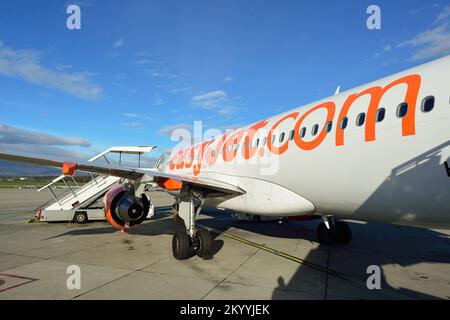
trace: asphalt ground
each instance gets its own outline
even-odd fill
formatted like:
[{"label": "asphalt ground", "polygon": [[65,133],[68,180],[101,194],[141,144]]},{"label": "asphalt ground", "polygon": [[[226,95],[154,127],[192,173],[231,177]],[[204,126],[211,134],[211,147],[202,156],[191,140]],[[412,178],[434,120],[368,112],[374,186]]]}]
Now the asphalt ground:
[{"label": "asphalt ground", "polygon": [[[64,223],[26,224],[32,216],[32,211],[51,198],[49,194],[28,190],[2,189],[0,193],[0,299],[386,299],[450,299],[450,231],[400,227],[389,225],[349,222],[353,233],[353,241],[347,246],[324,247],[317,243],[314,230],[320,221],[280,223],[276,220],[257,223],[233,220],[228,212],[205,209],[197,222],[214,233],[214,256],[206,261],[197,256],[185,261],[176,261],[171,254],[172,233],[183,226],[175,223],[171,217],[172,197],[163,192],[151,192],[156,209],[155,217],[123,234],[112,228],[105,222],[95,222],[82,225]],[[380,289],[369,290],[367,286],[367,268],[372,265],[380,267]],[[80,271],[80,288],[68,288],[67,283],[74,266]]]}]

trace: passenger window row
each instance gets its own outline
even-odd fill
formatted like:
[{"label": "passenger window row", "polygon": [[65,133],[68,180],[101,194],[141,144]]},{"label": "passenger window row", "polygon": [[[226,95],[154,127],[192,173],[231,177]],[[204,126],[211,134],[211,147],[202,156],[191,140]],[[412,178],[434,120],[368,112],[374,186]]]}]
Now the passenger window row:
[{"label": "passenger window row", "polygon": [[[428,96],[423,99],[421,107],[421,111],[425,113],[429,112],[433,109],[435,104],[435,100],[434,96]],[[398,118],[402,118],[407,115],[408,109],[408,105],[405,101],[397,107],[396,114]],[[386,112],[386,108],[381,108],[376,111],[375,120],[377,123],[382,122],[385,118]],[[356,126],[361,126],[365,124],[366,118],[366,113],[362,112],[356,118]],[[347,128],[348,124],[348,117],[343,117],[340,123],[339,126],[343,131]],[[325,127],[325,132],[328,133],[332,130],[333,125],[333,121],[328,121]],[[316,136],[319,130],[319,124],[314,124],[311,132],[312,136]],[[300,131],[299,135],[302,139],[306,134],[307,130],[304,126]],[[295,133],[293,129],[289,134],[289,139],[293,140]],[[282,142],[282,139],[279,140]]]},{"label": "passenger window row", "polygon": [[[427,113],[433,110],[435,104],[435,100],[434,96],[427,96],[422,100],[421,109],[422,113]],[[408,112],[408,103],[404,102],[399,104],[396,110],[396,115],[398,118],[402,118],[406,116]],[[386,112],[385,108],[379,108],[376,113],[375,120],[377,123],[382,122],[385,118]],[[364,125],[366,120],[366,113],[362,112],[356,116],[356,126],[360,127]],[[348,117],[343,117],[340,123],[339,126],[343,131],[347,128],[348,124]],[[319,131],[319,124],[314,124],[311,132],[312,136],[316,136]],[[327,133],[331,132],[333,125],[333,121],[326,122],[325,131]],[[303,126],[300,130],[299,136],[303,139],[306,134],[307,128]],[[285,142],[286,135],[283,131],[278,138],[279,143]],[[291,130],[287,138],[290,140],[293,140],[295,136],[295,130]],[[236,145],[228,147],[230,152],[234,149],[239,150],[240,143]],[[264,147],[268,141],[266,136],[262,141],[261,146]],[[271,138],[271,143],[274,144],[276,140],[276,133]],[[260,143],[260,139],[258,138],[255,145],[258,147]],[[252,144],[252,140],[248,144],[250,149]],[[242,151],[245,147],[245,144],[242,144]],[[215,155],[212,151],[211,156]]]}]

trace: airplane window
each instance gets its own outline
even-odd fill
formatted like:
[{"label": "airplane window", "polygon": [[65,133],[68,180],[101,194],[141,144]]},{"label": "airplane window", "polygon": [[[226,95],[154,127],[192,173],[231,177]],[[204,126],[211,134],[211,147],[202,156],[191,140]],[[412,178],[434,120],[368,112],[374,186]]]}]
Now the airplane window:
[{"label": "airplane window", "polygon": [[304,126],[300,131],[300,136],[302,139],[305,135],[306,133],[306,129]]},{"label": "airplane window", "polygon": [[277,135],[272,135],[271,143],[274,144],[276,136]]},{"label": "airplane window", "polygon": [[385,116],[385,108],[381,108],[377,110],[376,115],[376,122],[380,122],[384,120]]},{"label": "airplane window", "polygon": [[408,104],[405,102],[404,102],[400,104],[397,109],[397,117],[402,118],[407,114],[408,108]]},{"label": "airplane window", "polygon": [[292,130],[289,135],[289,140],[293,140],[295,135],[295,130]]},{"label": "airplane window", "polygon": [[279,141],[281,144],[283,142],[285,137],[285,133],[284,132],[280,134]]},{"label": "airplane window", "polygon": [[260,146],[259,145],[260,138],[259,140],[259,137],[256,141],[256,147]]},{"label": "airplane window", "polygon": [[341,121],[340,128],[344,130],[347,126],[348,122],[348,117],[344,117]]},{"label": "airplane window", "polygon": [[361,113],[357,116],[356,125],[358,126],[362,126],[364,124],[365,120],[365,113]]},{"label": "airplane window", "polygon": [[434,108],[434,104],[435,100],[434,96],[429,96],[423,99],[421,110],[422,108],[422,112],[429,112]]},{"label": "airplane window", "polygon": [[265,137],[263,141],[262,147],[263,146],[265,146],[267,142],[267,137]]},{"label": "airplane window", "polygon": [[332,129],[332,121],[329,121],[326,126],[326,132],[329,133]]},{"label": "airplane window", "polygon": [[318,124],[315,124],[312,129],[312,135],[315,136],[318,132],[318,126],[319,128]]}]

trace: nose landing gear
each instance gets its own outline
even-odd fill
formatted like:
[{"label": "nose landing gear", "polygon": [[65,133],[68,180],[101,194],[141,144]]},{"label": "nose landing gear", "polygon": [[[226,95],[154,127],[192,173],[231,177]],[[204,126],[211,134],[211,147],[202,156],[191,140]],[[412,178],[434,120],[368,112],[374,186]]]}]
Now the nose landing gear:
[{"label": "nose landing gear", "polygon": [[342,245],[347,244],[351,241],[352,237],[352,233],[350,228],[346,222],[342,221],[336,221],[333,216],[324,216],[322,221],[317,228],[316,232],[319,243],[323,245],[330,246],[334,244],[340,244]]},{"label": "nose landing gear", "polygon": [[172,241],[172,248],[173,256],[178,260],[184,260],[196,255],[204,259],[208,259],[212,256],[213,246],[213,240],[210,232],[206,229],[196,228],[195,224],[197,216],[200,212],[204,202],[202,194],[197,194],[188,186],[183,186],[180,193],[180,202],[178,206],[178,215],[183,219],[186,229],[178,231],[174,234]]}]

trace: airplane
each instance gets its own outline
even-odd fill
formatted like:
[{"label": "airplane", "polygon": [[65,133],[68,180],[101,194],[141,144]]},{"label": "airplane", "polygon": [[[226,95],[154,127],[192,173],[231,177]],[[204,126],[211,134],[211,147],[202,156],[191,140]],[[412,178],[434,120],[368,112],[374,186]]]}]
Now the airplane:
[{"label": "airplane", "polygon": [[184,222],[185,230],[177,231],[172,237],[172,252],[175,259],[184,260],[196,255],[205,258],[212,254],[212,238],[209,231],[196,226],[196,220],[203,207],[210,207],[263,216],[283,216],[305,220],[317,218],[322,220],[316,231],[319,243],[325,245],[344,245],[351,242],[352,232],[345,220],[351,220],[430,228],[450,228],[450,169],[447,161],[450,155],[450,55],[344,92],[337,91],[332,96],[206,140],[175,150],[155,168],[144,168],[58,161],[16,154],[0,153],[0,160],[15,161],[62,168],[63,174],[72,175],[78,170],[127,178],[127,183],[111,188],[104,197],[106,219],[113,227],[125,230],[144,221],[149,207],[149,199],[143,194],[136,194],[137,187],[143,184],[155,183],[170,193],[176,193],[178,214]]}]

